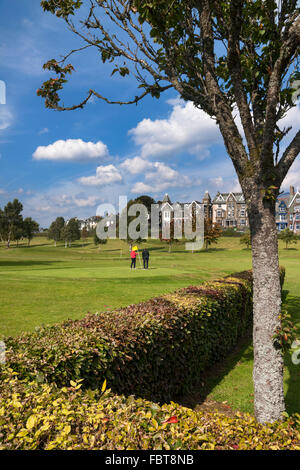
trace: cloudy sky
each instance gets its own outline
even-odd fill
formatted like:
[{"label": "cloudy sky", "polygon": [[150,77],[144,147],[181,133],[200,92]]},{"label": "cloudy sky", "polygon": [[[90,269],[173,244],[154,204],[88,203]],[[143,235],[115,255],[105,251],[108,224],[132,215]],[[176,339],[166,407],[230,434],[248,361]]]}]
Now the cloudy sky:
[{"label": "cloudy sky", "polygon": [[[49,76],[41,66],[52,57],[58,59],[72,49],[79,47],[80,43],[65,27],[62,21],[42,11],[39,0],[0,0],[0,62],[1,66],[0,79],[6,83],[6,104],[0,104],[0,207],[16,197],[23,203],[25,216],[32,216],[45,228],[57,216],[85,218],[95,214],[99,204],[106,203],[116,204],[120,196],[135,197],[142,194],[148,194],[160,200],[167,191],[172,200],[185,202],[195,199],[200,200],[207,189],[213,197],[219,191],[239,190],[239,185],[230,160],[225,151],[219,131],[214,121],[188,103],[180,101],[175,91],[168,91],[158,100],[148,97],[135,106],[120,106],[94,100],[83,109],[70,112],[57,112],[45,108],[43,100],[36,95],[36,91]],[[72,105],[81,100],[92,87],[110,99],[131,99],[138,93],[134,80],[111,76],[112,66],[103,64],[92,50],[86,50],[71,60],[76,70],[67,86],[64,96],[67,105]],[[300,163],[299,158],[294,164],[284,184],[284,189],[293,184],[300,187]],[[290,138],[300,126],[300,106],[292,109],[286,118],[286,125],[293,124]]]}]

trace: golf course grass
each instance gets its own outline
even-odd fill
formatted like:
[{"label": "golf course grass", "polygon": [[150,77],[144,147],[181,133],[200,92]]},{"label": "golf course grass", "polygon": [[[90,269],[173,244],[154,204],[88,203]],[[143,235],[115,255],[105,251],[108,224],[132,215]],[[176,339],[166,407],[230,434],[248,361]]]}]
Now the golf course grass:
[{"label": "golf course grass", "polygon": [[[42,237],[33,239],[30,247],[21,243],[19,247],[13,246],[8,250],[4,244],[0,245],[0,337],[15,336],[23,332],[33,331],[36,327],[60,322],[67,319],[81,318],[87,313],[108,310],[134,303],[192,284],[198,284],[204,281],[235,272],[251,268],[251,252],[240,245],[239,238],[223,237],[211,250],[192,253],[185,251],[183,243],[174,244],[170,254],[167,246],[159,241],[149,241],[139,247],[147,246],[150,253],[149,270],[143,270],[138,259],[136,270],[130,270],[129,247],[124,241],[111,240],[105,245],[96,248],[90,240],[74,243],[71,248],[65,248],[63,244],[54,247],[53,243]],[[252,376],[253,358],[251,338],[246,338],[226,359],[223,364],[217,364],[214,370],[208,372],[204,384],[183,400],[196,406],[204,398],[226,403],[236,410],[253,412],[253,397]],[[286,267],[286,277],[284,287],[285,304],[300,331],[300,246],[295,245],[287,251],[279,241],[280,264]],[[285,394],[288,413],[299,411],[300,366],[292,363],[292,351],[285,356]]]}]

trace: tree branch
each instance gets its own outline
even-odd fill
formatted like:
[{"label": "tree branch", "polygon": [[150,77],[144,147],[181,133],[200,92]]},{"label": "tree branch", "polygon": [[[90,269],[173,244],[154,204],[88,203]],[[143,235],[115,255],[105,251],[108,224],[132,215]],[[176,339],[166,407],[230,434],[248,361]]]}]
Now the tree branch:
[{"label": "tree branch", "polygon": [[288,171],[293,163],[300,152],[300,132],[299,130],[283,154],[277,166],[275,167],[277,168],[280,179],[280,183],[282,183]]},{"label": "tree branch", "polygon": [[262,159],[265,161],[271,158],[273,150],[273,140],[277,114],[277,107],[279,100],[279,95],[281,87],[283,75],[285,72],[287,67],[299,48],[300,44],[300,22],[299,11],[297,12],[298,19],[288,31],[284,33],[285,39],[282,43],[279,56],[275,63],[273,70],[271,73],[268,90],[265,122],[262,147]]},{"label": "tree branch", "polygon": [[126,101],[112,101],[103,96],[94,90],[89,90],[87,98],[78,104],[68,107],[57,105],[52,108],[58,111],[71,111],[82,108],[86,105],[93,95],[109,104],[127,105],[132,104],[136,104],[140,101],[146,96],[150,94],[154,89],[161,93],[173,87],[173,84],[162,87],[158,85],[153,85],[152,89],[148,89],[143,93],[141,95],[137,96],[132,100]]},{"label": "tree branch", "polygon": [[217,119],[228,152],[233,162],[235,168],[239,176],[245,174],[248,159],[246,150],[243,144],[242,139],[233,118],[231,108],[220,88],[215,73],[215,65],[214,46],[211,11],[210,9],[209,0],[205,0],[196,2],[200,17],[200,24],[203,41],[203,69],[207,91],[210,98],[211,106]]},{"label": "tree branch", "polygon": [[234,91],[235,96],[247,142],[249,150],[250,158],[256,159],[258,151],[254,127],[249,107],[247,100],[247,96],[243,86],[242,73],[240,59],[240,48],[239,44],[242,21],[242,14],[243,0],[232,0],[230,8],[231,24],[228,41],[228,67],[231,74]]}]

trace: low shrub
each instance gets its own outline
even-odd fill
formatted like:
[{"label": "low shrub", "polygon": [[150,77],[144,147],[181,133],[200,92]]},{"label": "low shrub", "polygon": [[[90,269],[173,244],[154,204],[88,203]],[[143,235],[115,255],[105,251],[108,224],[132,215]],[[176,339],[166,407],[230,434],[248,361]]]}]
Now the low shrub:
[{"label": "low shrub", "polygon": [[231,450],[275,450],[288,449],[300,450],[300,415],[295,415],[284,422],[279,422],[267,425],[258,424],[251,415],[237,413],[235,417],[229,418],[222,414],[197,412],[174,403],[160,406],[144,399],[114,395],[109,390],[102,392],[82,391],[79,383],[72,382],[69,386],[58,389],[55,385],[30,383],[18,379],[11,370],[6,372],[0,383],[0,450],[158,450],[198,450],[202,449]]},{"label": "low shrub", "polygon": [[[106,378],[115,393],[133,394],[153,400],[166,402],[179,396],[188,391],[192,385],[200,381],[202,372],[228,353],[248,330],[252,321],[252,272],[243,272],[197,286],[180,289],[170,294],[118,310],[87,316],[83,319],[40,329],[32,334],[28,334],[6,340],[8,366],[19,374],[20,379],[28,378],[39,382],[54,383],[60,388],[80,379],[84,388],[98,388]],[[283,269],[280,277],[285,278]]]}]

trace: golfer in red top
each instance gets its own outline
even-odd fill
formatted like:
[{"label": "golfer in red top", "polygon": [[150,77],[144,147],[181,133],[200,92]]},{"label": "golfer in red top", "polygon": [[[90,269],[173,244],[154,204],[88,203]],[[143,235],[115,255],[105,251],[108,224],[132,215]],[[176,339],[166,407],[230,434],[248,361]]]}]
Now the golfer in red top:
[{"label": "golfer in red top", "polygon": [[131,269],[134,268],[135,270],[136,266],[136,252],[137,251],[133,250],[131,252]]}]

